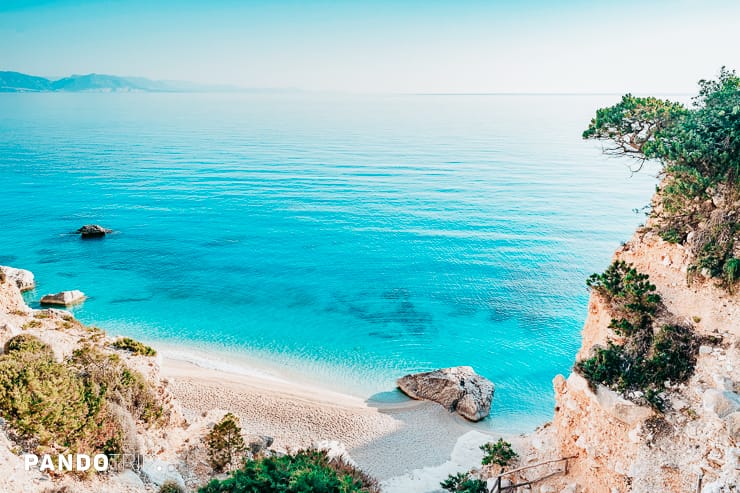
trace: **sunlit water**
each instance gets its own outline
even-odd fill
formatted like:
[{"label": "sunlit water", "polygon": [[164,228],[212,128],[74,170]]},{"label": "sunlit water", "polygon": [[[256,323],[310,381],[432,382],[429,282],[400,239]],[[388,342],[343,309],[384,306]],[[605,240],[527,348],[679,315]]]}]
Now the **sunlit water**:
[{"label": "sunlit water", "polygon": [[[39,288],[27,296],[32,303],[46,293],[79,288],[91,297],[74,312],[85,322],[140,339],[249,355],[341,390],[365,396],[394,389],[394,379],[406,373],[454,365],[470,365],[497,384],[490,424],[523,431],[552,416],[552,377],[571,368],[587,306],[586,275],[605,268],[619,242],[627,239],[643,217],[631,211],[647,203],[656,182],[649,172],[631,176],[624,163],[603,157],[597,144],[581,140],[580,133],[597,107],[614,102],[615,96],[380,96],[80,94],[0,94],[0,263],[27,268],[36,274]],[[117,232],[101,241],[84,241],[68,233],[87,223],[99,223]]]}]

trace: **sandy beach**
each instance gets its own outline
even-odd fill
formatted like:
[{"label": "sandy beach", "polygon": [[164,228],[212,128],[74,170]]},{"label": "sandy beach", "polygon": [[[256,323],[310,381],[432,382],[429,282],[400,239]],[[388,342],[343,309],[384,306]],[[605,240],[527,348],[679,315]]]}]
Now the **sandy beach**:
[{"label": "sandy beach", "polygon": [[478,430],[434,403],[415,401],[387,404],[374,404],[362,399],[305,383],[284,380],[277,376],[257,372],[246,374],[203,367],[165,352],[161,365],[162,376],[168,380],[170,390],[181,405],[186,417],[218,409],[228,410],[240,418],[245,433],[273,436],[276,448],[289,449],[309,446],[319,441],[328,440],[341,442],[362,469],[381,480],[387,480],[421,468],[438,466],[449,460],[460,437],[472,431],[482,437]]}]

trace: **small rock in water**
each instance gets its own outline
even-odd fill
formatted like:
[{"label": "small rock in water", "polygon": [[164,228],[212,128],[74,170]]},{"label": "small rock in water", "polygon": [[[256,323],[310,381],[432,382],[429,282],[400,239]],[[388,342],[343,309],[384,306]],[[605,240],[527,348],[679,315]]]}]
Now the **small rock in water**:
[{"label": "small rock in water", "polygon": [[68,306],[79,303],[85,300],[85,296],[84,293],[78,290],[74,290],[70,291],[65,291],[54,294],[48,294],[41,298],[40,303],[43,304],[59,305]]},{"label": "small rock in water", "polygon": [[99,225],[93,224],[85,225],[77,230],[75,233],[80,234],[83,239],[86,238],[102,237],[113,231],[103,227]]},{"label": "small rock in water", "polygon": [[397,380],[397,384],[401,391],[413,399],[422,399],[437,402],[449,410],[457,413],[467,419],[473,421],[478,421],[488,416],[489,414],[494,392],[494,384],[489,380],[479,375],[469,366],[460,366],[422,373],[407,375]]}]

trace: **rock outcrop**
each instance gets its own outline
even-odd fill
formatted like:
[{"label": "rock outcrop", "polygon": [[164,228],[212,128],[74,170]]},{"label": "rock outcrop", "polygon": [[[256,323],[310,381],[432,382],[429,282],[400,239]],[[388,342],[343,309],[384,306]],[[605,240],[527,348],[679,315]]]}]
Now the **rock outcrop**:
[{"label": "rock outcrop", "polygon": [[64,291],[54,294],[49,294],[42,297],[40,303],[44,305],[54,305],[69,306],[80,303],[86,299],[85,294],[78,290],[73,290],[71,291]]},{"label": "rock outcrop", "polygon": [[25,291],[32,290],[35,286],[35,281],[33,273],[27,270],[4,266],[0,266],[0,271],[7,279],[16,284],[16,285],[22,292]]},{"label": "rock outcrop", "polygon": [[75,233],[80,234],[83,239],[88,238],[103,237],[107,234],[111,233],[113,231],[96,224],[88,224],[90,225],[85,225],[77,230]]},{"label": "rock outcrop", "polygon": [[414,399],[428,400],[439,403],[450,411],[455,412],[471,421],[478,421],[486,418],[489,414],[494,392],[494,383],[479,375],[470,366],[460,366],[404,376],[397,381],[398,386],[405,394]]},{"label": "rock outcrop", "polygon": [[[698,352],[694,374],[686,383],[670,386],[666,395],[667,405],[663,414],[621,398],[619,394],[601,386],[593,391],[580,375],[573,373],[567,379],[558,375],[554,380],[556,403],[554,420],[530,437],[531,450],[522,452],[526,463],[570,456],[567,473],[538,483],[539,491],[561,492],[576,483],[578,493],[616,493],[658,491],[673,492],[696,491],[718,493],[733,491],[740,485],[738,474],[740,451],[740,340],[740,295],[729,293],[710,279],[696,279],[689,286],[686,275],[690,258],[684,246],[665,242],[651,232],[638,231],[631,240],[616,252],[615,259],[633,264],[638,271],[648,274],[672,319],[691,326],[698,337],[722,341],[714,344],[703,343]],[[612,316],[609,306],[595,293],[591,294],[587,319],[582,332],[583,344],[576,359],[586,358],[592,348],[618,336],[608,327]]]}]

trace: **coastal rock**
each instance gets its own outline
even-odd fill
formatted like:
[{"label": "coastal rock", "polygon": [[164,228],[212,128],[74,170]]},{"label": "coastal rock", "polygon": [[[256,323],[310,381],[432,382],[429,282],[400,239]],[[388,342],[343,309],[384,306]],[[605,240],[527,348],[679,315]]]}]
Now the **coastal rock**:
[{"label": "coastal rock", "polygon": [[740,410],[740,395],[730,391],[723,391],[715,389],[708,389],[703,396],[703,405],[706,410],[714,413],[721,418]]},{"label": "coastal rock", "polygon": [[333,461],[339,459],[350,465],[356,465],[355,461],[351,457],[344,444],[335,440],[322,440],[312,444],[311,449],[319,451],[325,451],[329,459]]},{"label": "coastal rock", "polygon": [[263,451],[267,449],[272,445],[274,441],[273,437],[262,435],[255,435],[247,438],[247,446],[250,452],[254,455],[258,454]]},{"label": "coastal rock", "polygon": [[454,411],[471,421],[478,421],[485,418],[489,414],[494,392],[494,383],[479,375],[470,366],[460,366],[428,372],[407,375],[397,380],[397,384],[401,391],[413,399],[421,399],[437,402],[449,410]]},{"label": "coastal rock", "polygon": [[69,306],[79,303],[85,300],[85,296],[84,293],[78,290],[73,290],[71,291],[64,291],[54,294],[48,294],[41,298],[40,303],[45,304]]},{"label": "coastal rock", "polygon": [[633,426],[643,421],[653,415],[652,410],[648,407],[640,406],[632,402],[625,399],[619,394],[602,385],[599,385],[596,393],[592,392],[586,380],[579,374],[573,372],[567,380],[568,388],[582,393],[596,402],[600,409],[627,425]]},{"label": "coastal rock", "polygon": [[20,333],[20,331],[17,327],[13,325],[8,323],[3,323],[5,324],[0,324],[0,352],[2,352],[2,348],[8,340]]},{"label": "coastal rock", "polygon": [[35,286],[35,281],[33,273],[27,270],[4,266],[0,266],[0,271],[4,274],[6,279],[14,283],[22,291],[32,290]]},{"label": "coastal rock", "polygon": [[90,225],[85,225],[74,232],[80,234],[83,239],[86,238],[102,237],[112,232],[112,230],[108,229],[96,224],[88,224]]},{"label": "coastal rock", "polygon": [[175,464],[171,464],[159,459],[146,459],[145,457],[141,470],[142,475],[157,486],[160,486],[168,481],[174,481],[184,489],[185,487],[185,483],[182,475],[178,472]]},{"label": "coastal rock", "polygon": [[725,422],[727,423],[728,433],[731,439],[736,442],[740,442],[740,412],[733,412],[725,417]]}]

